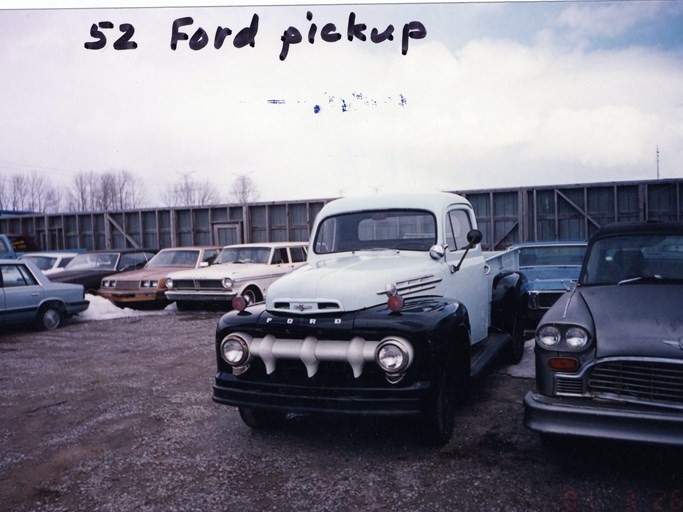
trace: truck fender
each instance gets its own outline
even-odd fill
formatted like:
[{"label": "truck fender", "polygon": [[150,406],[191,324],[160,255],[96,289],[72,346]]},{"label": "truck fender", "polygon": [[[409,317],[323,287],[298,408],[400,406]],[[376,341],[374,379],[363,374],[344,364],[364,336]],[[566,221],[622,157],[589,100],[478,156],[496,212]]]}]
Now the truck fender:
[{"label": "truck fender", "polygon": [[493,327],[512,334],[514,330],[515,322],[520,316],[523,322],[527,315],[529,297],[528,288],[528,281],[526,277],[523,273],[516,271],[504,271],[494,276],[492,287],[491,314],[491,323]]}]

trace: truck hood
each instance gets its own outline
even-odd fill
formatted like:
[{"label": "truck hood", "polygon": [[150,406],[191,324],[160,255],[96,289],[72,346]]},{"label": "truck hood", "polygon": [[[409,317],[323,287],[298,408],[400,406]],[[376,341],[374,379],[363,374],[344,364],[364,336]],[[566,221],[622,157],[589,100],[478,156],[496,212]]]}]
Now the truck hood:
[{"label": "truck hood", "polygon": [[681,312],[681,298],[683,294],[683,286],[662,284],[626,284],[618,286],[600,286],[581,288],[579,294],[594,322],[597,357],[630,356],[683,357],[683,316]]},{"label": "truck hood", "polygon": [[[300,305],[300,311],[319,312],[316,307],[310,308],[306,306],[320,303],[337,304],[336,311],[354,311],[374,306],[386,302],[385,286],[389,283],[396,284],[402,297],[433,295],[440,296],[444,294],[441,274],[447,266],[432,261],[427,254],[414,257],[399,256],[396,251],[383,251],[358,253],[306,264],[273,284],[269,290],[267,298],[267,310],[283,310],[275,303],[296,303]],[[434,265],[425,264],[425,258]]]}]

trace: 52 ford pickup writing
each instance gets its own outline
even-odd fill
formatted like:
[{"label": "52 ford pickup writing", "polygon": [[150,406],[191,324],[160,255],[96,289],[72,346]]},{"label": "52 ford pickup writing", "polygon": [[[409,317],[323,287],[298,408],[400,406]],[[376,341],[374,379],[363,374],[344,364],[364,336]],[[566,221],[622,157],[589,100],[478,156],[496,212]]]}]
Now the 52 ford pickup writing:
[{"label": "52 ford pickup writing", "polygon": [[326,204],[315,219],[306,264],[272,284],[264,304],[248,306],[249,301],[237,296],[233,310],[219,320],[216,335],[217,371],[212,395],[215,402],[236,406],[244,422],[254,429],[279,425],[289,413],[322,413],[390,416],[411,415],[418,417],[423,440],[442,446],[452,437],[456,403],[466,396],[476,376],[501,354],[512,364],[520,361],[523,354],[523,332],[528,299],[524,275],[513,270],[494,274],[480,247],[481,237],[471,205],[463,197],[449,193],[372,195],[339,199]]}]

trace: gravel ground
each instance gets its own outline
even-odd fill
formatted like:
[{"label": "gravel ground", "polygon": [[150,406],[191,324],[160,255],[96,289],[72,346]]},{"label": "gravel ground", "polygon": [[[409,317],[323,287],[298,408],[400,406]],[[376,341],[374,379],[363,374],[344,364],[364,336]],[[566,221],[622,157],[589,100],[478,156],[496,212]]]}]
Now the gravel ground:
[{"label": "gravel ground", "polygon": [[522,427],[522,396],[533,387],[533,380],[505,367],[496,368],[478,384],[473,401],[459,410],[455,435],[449,444],[437,450],[417,443],[414,422],[294,416],[280,431],[253,432],[241,422],[236,409],[211,402],[214,363],[213,338],[217,314],[177,313],[172,314],[74,322],[53,332],[16,331],[0,333],[0,509],[15,511],[152,511],[223,510],[227,511],[352,510],[562,511],[577,510],[606,511],[683,510],[683,459],[681,450],[610,443],[569,443],[556,450],[542,446],[538,436]]}]

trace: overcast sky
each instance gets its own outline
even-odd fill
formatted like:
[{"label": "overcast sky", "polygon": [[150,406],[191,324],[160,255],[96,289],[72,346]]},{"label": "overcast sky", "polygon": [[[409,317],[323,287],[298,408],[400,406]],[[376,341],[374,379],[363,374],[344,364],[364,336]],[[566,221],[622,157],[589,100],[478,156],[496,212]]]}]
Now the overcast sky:
[{"label": "overcast sky", "polygon": [[[0,174],[37,171],[66,186],[76,173],[125,169],[141,177],[151,206],[161,205],[160,191],[186,176],[199,181],[211,180],[224,198],[237,175],[250,174],[265,201],[324,198],[363,193],[416,190],[456,190],[649,179],[657,178],[657,147],[660,178],[683,178],[683,1],[573,2],[267,6],[184,8],[0,10]],[[201,26],[210,37],[205,48],[193,51],[188,40],[179,40],[176,51],[171,49],[173,21],[190,16],[194,24],[178,29],[191,37]],[[253,46],[234,47],[234,36],[256,16],[260,19]],[[103,49],[86,49],[83,44],[94,41],[90,25],[110,21],[115,28],[100,30],[108,38]],[[407,53],[402,55],[402,32],[409,22],[418,22],[427,30],[424,39],[408,39]],[[292,25],[304,39],[281,60],[283,32]],[[132,25],[136,50],[114,50],[123,23]],[[346,38],[350,13],[366,26],[367,41]],[[332,22],[343,37],[335,43],[321,40],[321,28]],[[393,24],[393,41],[370,42],[372,27],[381,32]],[[214,49],[213,37],[218,26],[232,29],[221,49]],[[311,22],[317,25],[314,44],[307,42]]]}]

